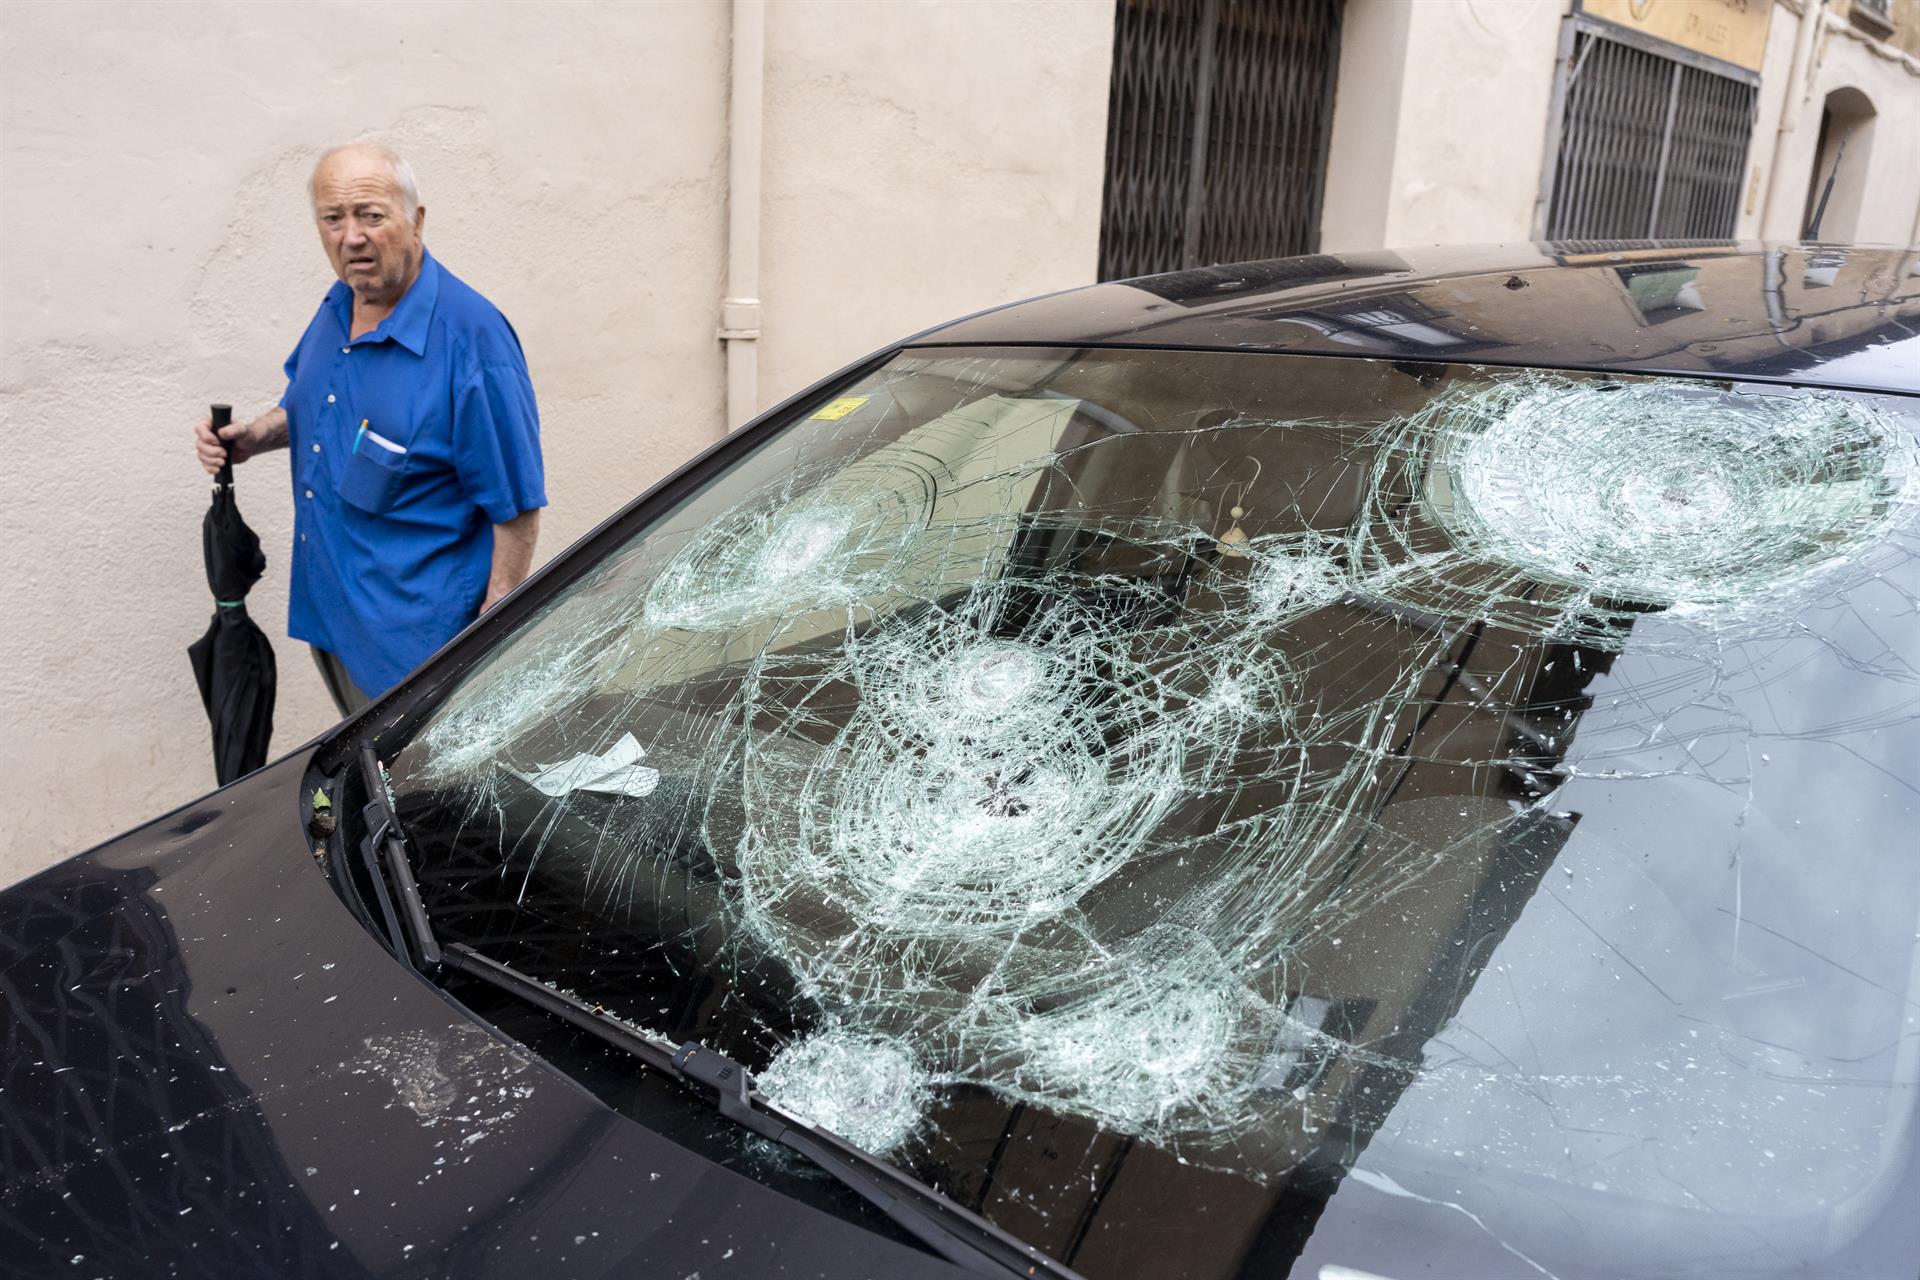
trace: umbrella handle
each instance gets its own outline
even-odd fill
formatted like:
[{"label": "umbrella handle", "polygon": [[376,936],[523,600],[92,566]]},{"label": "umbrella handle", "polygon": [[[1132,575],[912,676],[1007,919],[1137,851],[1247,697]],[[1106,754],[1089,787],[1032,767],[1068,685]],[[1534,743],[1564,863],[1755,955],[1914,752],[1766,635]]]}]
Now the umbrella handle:
[{"label": "umbrella handle", "polygon": [[[212,404],[210,408],[212,428],[218,438],[219,431],[232,423],[232,407],[226,404]],[[233,444],[227,441],[222,441],[226,454],[226,459],[215,478],[216,484],[230,487],[233,481],[232,466]]]}]

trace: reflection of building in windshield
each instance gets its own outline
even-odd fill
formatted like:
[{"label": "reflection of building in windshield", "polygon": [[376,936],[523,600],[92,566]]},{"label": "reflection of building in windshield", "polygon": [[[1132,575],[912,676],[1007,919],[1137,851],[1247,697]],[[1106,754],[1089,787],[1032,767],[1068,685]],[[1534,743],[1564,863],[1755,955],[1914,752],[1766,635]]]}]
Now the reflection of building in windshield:
[{"label": "reflection of building in windshield", "polygon": [[1696,285],[1700,269],[1683,264],[1615,268],[1644,324],[1658,324],[1691,312],[1701,312],[1708,306]]},{"label": "reflection of building in windshield", "polygon": [[1190,309],[1284,288],[1300,288],[1412,270],[1403,259],[1389,251],[1304,255],[1226,266],[1210,266],[1172,272],[1129,282],[1130,286]]},{"label": "reflection of building in windshield", "polygon": [[1827,248],[1808,250],[1800,281],[1805,289],[1829,288],[1833,286],[1846,262],[1847,256],[1844,250]]},{"label": "reflection of building in windshield", "polygon": [[1293,310],[1271,317],[1276,324],[1304,326],[1332,341],[1364,351],[1406,355],[1410,348],[1450,355],[1504,345],[1457,322],[1452,317],[1407,294],[1387,294],[1344,305],[1330,305],[1308,310]]}]

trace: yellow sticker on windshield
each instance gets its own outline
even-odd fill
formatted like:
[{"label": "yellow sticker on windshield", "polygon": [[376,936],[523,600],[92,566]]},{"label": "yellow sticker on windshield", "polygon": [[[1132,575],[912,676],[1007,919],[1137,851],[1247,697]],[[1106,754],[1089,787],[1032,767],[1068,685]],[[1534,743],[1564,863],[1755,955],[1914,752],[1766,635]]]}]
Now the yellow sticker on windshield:
[{"label": "yellow sticker on windshield", "polygon": [[824,406],[811,416],[815,419],[836,421],[849,415],[868,402],[870,396],[853,396],[836,399]]}]

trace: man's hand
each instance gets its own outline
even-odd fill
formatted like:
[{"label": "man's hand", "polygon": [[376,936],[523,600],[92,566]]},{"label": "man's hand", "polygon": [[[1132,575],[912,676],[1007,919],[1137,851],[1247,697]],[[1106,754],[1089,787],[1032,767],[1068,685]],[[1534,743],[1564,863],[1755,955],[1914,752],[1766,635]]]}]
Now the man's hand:
[{"label": "man's hand", "polygon": [[227,460],[227,450],[222,441],[232,445],[232,462],[239,464],[260,453],[287,446],[288,427],[286,411],[277,407],[249,423],[233,423],[214,433],[210,416],[205,416],[195,427],[195,448],[199,461],[208,474],[216,474]]},{"label": "man's hand", "polygon": [[493,526],[494,543],[488,587],[480,612],[484,613],[526,579],[530,571],[539,528],[540,510],[535,509],[523,513],[511,521]]}]

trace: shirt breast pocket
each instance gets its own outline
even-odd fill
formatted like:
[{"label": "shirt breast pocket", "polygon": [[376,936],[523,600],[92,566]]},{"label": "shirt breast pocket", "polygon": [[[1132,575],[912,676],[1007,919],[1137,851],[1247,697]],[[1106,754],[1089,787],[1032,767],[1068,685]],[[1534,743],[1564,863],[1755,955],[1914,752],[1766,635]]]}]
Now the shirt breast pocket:
[{"label": "shirt breast pocket", "polygon": [[371,514],[385,514],[393,508],[399,496],[405,473],[407,453],[374,442],[363,433],[346,465],[339,489],[339,496],[346,503]]}]

